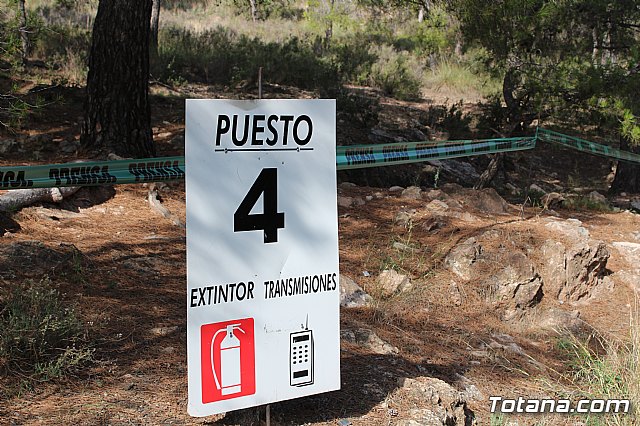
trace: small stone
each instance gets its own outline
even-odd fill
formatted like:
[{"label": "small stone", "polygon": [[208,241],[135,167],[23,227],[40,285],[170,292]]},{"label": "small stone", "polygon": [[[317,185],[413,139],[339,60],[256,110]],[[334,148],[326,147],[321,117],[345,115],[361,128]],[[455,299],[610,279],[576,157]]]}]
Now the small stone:
[{"label": "small stone", "polygon": [[357,283],[347,276],[340,274],[340,305],[347,308],[367,306],[372,300],[371,296],[366,293]]},{"label": "small stone", "polygon": [[531,184],[529,188],[530,192],[541,194],[546,194],[546,191],[539,186],[535,184]]},{"label": "small stone", "polygon": [[150,334],[160,337],[164,337],[174,333],[178,330],[179,326],[167,326],[165,327],[157,327],[150,329]]},{"label": "small stone", "polygon": [[410,186],[402,191],[401,196],[404,198],[414,199],[418,200],[422,198],[422,192],[421,188],[414,186]]},{"label": "small stone", "polygon": [[353,183],[349,182],[343,182],[338,185],[342,188],[352,188],[357,187],[357,185]]},{"label": "small stone", "polygon": [[590,201],[601,204],[608,204],[608,202],[605,196],[596,191],[591,191],[587,196]]},{"label": "small stone", "polygon": [[436,199],[427,204],[426,209],[434,213],[444,214],[448,209],[449,211],[449,206],[444,202]]},{"label": "small stone", "polygon": [[451,296],[452,301],[455,306],[460,306],[462,303],[462,297],[458,284],[454,281],[453,280],[450,284],[449,289],[449,293]]},{"label": "small stone", "polygon": [[337,198],[337,202],[338,206],[344,208],[348,208],[352,207],[353,203],[353,199],[352,197],[338,196]]},{"label": "small stone", "polygon": [[541,200],[545,208],[550,209],[554,209],[561,206],[566,200],[562,195],[556,192],[552,192],[541,196]]},{"label": "small stone", "polygon": [[396,225],[400,225],[404,227],[408,227],[416,213],[416,209],[411,209],[409,210],[402,210],[395,215],[393,223]]},{"label": "small stone", "polygon": [[408,291],[412,286],[411,282],[408,276],[401,274],[394,270],[385,270],[380,273],[377,281],[381,288],[384,296],[388,297],[393,295],[398,292]]},{"label": "small stone", "polygon": [[389,192],[395,193],[396,192],[400,192],[404,190],[404,188],[400,186],[393,186],[389,188]]},{"label": "small stone", "polygon": [[392,246],[394,248],[401,251],[411,252],[412,253],[416,251],[416,249],[403,243],[399,242],[394,242]]}]

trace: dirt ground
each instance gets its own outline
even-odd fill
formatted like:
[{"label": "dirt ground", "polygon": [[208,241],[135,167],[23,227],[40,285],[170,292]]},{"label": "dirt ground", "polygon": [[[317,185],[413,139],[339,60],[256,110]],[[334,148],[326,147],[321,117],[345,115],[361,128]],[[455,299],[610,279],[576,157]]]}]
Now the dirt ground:
[{"label": "dirt ground", "polygon": [[[486,215],[471,223],[453,218],[435,233],[417,225],[409,229],[393,223],[394,215],[402,209],[420,208],[424,201],[406,199],[386,188],[340,186],[340,195],[372,199],[365,205],[339,209],[339,238],[340,270],[375,297],[370,307],[341,310],[342,329],[370,328],[384,341],[400,349],[397,354],[379,355],[348,341],[342,341],[341,391],[271,405],[271,424],[294,425],[393,425],[406,418],[410,410],[420,406],[402,387],[402,378],[438,377],[462,392],[470,382],[479,390],[479,397],[467,401],[479,425],[490,425],[489,395],[535,396],[552,394],[553,385],[571,387],[561,376],[568,370],[567,356],[557,348],[557,333],[532,329],[527,321],[506,324],[482,300],[473,283],[463,284],[461,305],[453,305],[449,291],[452,275],[442,267],[443,258],[457,243],[492,228],[517,244],[541,245],[548,238],[539,209],[514,205],[510,214],[497,217]],[[34,385],[32,389],[20,390],[20,377],[0,377],[6,396],[0,403],[0,425],[112,425],[225,424],[224,415],[199,419],[187,415],[185,269],[185,230],[158,215],[147,203],[148,189],[141,185],[123,185],[108,189],[84,189],[61,204],[23,208],[12,217],[20,229],[0,237],[0,245],[22,247],[22,251],[0,260],[0,285],[8,286],[27,278],[38,279],[47,274],[86,325],[87,344],[95,349],[93,363],[73,376]],[[47,163],[73,160],[72,156],[61,156],[54,145],[77,134],[81,112],[79,92],[65,93],[67,102],[38,120],[30,128],[25,150],[0,158],[0,165]],[[634,305],[634,293],[624,285],[619,285],[603,300],[579,308],[581,318],[612,339],[623,339],[627,334],[629,307]],[[616,212],[582,212],[559,210],[560,217],[580,219],[593,236],[606,242],[630,240],[640,228],[640,215]],[[181,98],[155,97],[154,133],[161,155],[183,155],[183,108]],[[414,290],[391,298],[382,298],[374,281],[378,273],[390,266],[407,274],[414,280]],[[489,357],[475,358],[471,353],[499,333],[508,334],[525,350],[527,356],[496,350]],[[163,205],[185,222],[185,183],[176,181],[161,189]],[[394,241],[417,246],[421,252],[405,254],[393,247]],[[621,260],[612,255],[608,265],[611,273],[623,267]],[[523,425],[536,423],[537,418],[525,418]]]}]

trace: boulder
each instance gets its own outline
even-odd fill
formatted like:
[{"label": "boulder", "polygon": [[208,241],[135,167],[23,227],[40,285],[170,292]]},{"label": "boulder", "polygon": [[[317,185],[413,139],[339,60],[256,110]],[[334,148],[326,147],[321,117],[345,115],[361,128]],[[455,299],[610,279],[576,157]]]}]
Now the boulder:
[{"label": "boulder", "polygon": [[532,307],[539,303],[542,298],[543,294],[542,288],[543,284],[542,278],[535,270],[533,263],[521,252],[514,252],[505,257],[503,261],[506,267],[496,274],[490,277],[487,282],[489,289],[488,295],[490,302],[503,311],[500,316],[504,321],[520,318],[524,315],[527,309]]},{"label": "boulder", "polygon": [[467,190],[468,194],[464,199],[466,207],[470,207],[482,213],[491,215],[498,214],[504,214],[509,212],[509,204],[492,188],[486,188],[481,190]]},{"label": "boulder", "polygon": [[579,221],[568,221],[556,221],[548,223],[545,227],[564,234],[568,239],[571,245],[567,248],[563,243],[555,241],[547,241],[541,248],[544,261],[539,270],[545,282],[545,293],[563,302],[575,303],[585,301],[593,297],[602,285],[609,254],[604,242],[590,239],[588,231],[579,225]]},{"label": "boulder", "polygon": [[372,300],[371,296],[364,291],[358,284],[349,277],[341,274],[340,277],[340,306],[349,308],[356,307],[360,307],[368,305]]},{"label": "boulder", "polygon": [[363,328],[358,328],[356,329],[345,329],[341,330],[340,335],[342,340],[362,346],[374,353],[384,355],[399,354],[399,349],[384,341],[371,330]]},{"label": "boulder", "polygon": [[406,198],[420,200],[422,197],[422,191],[420,187],[414,186],[410,186],[402,191],[401,193],[401,197]]},{"label": "boulder", "polygon": [[555,308],[551,308],[539,314],[537,323],[535,327],[550,331],[574,334],[579,333],[583,330],[587,329],[588,325],[580,317],[580,312],[576,310],[572,311],[567,311]]},{"label": "boulder", "polygon": [[391,296],[399,292],[404,292],[409,291],[412,287],[412,283],[408,276],[401,274],[394,270],[384,270],[379,274],[377,281],[382,291],[382,294],[387,297]]},{"label": "boulder", "polygon": [[400,186],[393,186],[389,188],[389,192],[395,193],[396,192],[401,192],[406,188],[404,188]]},{"label": "boulder", "polygon": [[427,163],[440,168],[440,178],[447,181],[454,181],[466,186],[473,186],[478,180],[480,175],[472,165],[466,162],[458,160],[432,160]]},{"label": "boulder", "polygon": [[407,394],[409,399],[413,401],[419,408],[411,409],[406,418],[400,420],[394,424],[408,426],[447,426],[454,425],[459,426],[476,425],[474,413],[468,408],[464,394],[440,379],[428,377],[419,377],[415,378],[402,378],[398,380],[402,392]]},{"label": "boulder", "polygon": [[476,239],[472,237],[454,247],[446,257],[444,261],[445,266],[459,277],[465,280],[471,280],[473,267],[482,253],[482,246],[479,245]]}]

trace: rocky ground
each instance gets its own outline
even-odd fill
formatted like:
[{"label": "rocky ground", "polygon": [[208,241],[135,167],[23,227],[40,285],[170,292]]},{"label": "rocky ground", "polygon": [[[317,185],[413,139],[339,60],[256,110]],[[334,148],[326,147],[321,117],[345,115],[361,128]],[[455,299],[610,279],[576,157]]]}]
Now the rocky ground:
[{"label": "rocky ground", "polygon": [[[477,175],[484,160],[441,162],[368,174],[364,172],[340,174],[338,192],[340,248],[342,391],[271,405],[271,425],[471,425],[508,424],[490,415],[489,396],[555,397],[574,393],[580,384],[570,380],[570,356],[558,343],[572,334],[583,340],[594,333],[613,341],[623,341],[628,335],[630,310],[636,309],[640,285],[640,215],[633,208],[639,200],[630,195],[608,200],[602,195],[610,165],[599,159],[582,158],[571,165],[573,176],[587,176],[586,182],[569,181],[567,167],[557,167],[549,158],[556,156],[572,162],[575,156],[549,148],[532,154],[513,154],[506,172],[495,181],[502,196],[495,189],[474,190],[464,187]],[[88,366],[67,377],[27,386],[19,374],[1,376],[0,424],[25,425],[92,424],[235,424],[231,416],[194,419],[186,414],[186,372],[185,243],[184,228],[149,208],[147,187],[124,185],[112,188],[82,189],[60,203],[27,207],[4,219],[0,241],[0,286],[5,290],[27,279],[39,280],[46,275],[76,310],[86,327],[86,344],[95,350]],[[46,144],[59,144],[76,153],[75,137],[62,132],[60,136],[40,133],[24,136],[4,151],[3,164],[34,161],[33,154],[52,161],[60,153]],[[182,127],[166,116],[157,121],[155,132],[163,155],[180,155],[183,147]],[[184,223],[184,184],[179,182],[160,187],[163,204]],[[552,418],[518,416],[507,418],[513,424],[583,424],[583,419],[571,416]],[[370,184],[388,179],[397,170],[399,186]],[[178,107],[170,114],[181,115]]]}]

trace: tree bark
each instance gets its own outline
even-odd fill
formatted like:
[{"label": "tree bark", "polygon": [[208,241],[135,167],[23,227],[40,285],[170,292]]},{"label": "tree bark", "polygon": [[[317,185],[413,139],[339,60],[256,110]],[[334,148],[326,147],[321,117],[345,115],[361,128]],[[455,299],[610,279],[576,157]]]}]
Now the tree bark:
[{"label": "tree bark", "polygon": [[23,64],[26,65],[28,61],[28,57],[30,53],[30,46],[28,34],[27,23],[27,17],[25,5],[25,0],[19,0],[19,31],[21,40],[22,50],[21,55]]},{"label": "tree bark", "polygon": [[252,22],[256,22],[257,18],[257,7],[256,0],[249,0],[250,6],[251,15],[252,19]]},{"label": "tree bark", "polygon": [[154,63],[158,55],[158,43],[159,21],[160,10],[161,4],[161,0],[153,0],[152,3],[151,19],[150,24],[150,47],[151,63]]},{"label": "tree bark", "polygon": [[[640,165],[635,164],[623,161],[618,161],[615,175],[610,190],[611,193],[619,193],[623,192],[632,193],[640,193]],[[622,150],[629,151],[640,154],[640,146],[632,146],[629,140],[625,137],[621,136],[620,145]]]},{"label": "tree bark", "polygon": [[96,151],[103,156],[109,153],[114,153],[122,157],[146,157],[155,156],[150,119],[150,109],[148,92],[149,80],[149,36],[152,0],[100,0],[93,30],[86,93],[85,115],[81,136],[82,145],[85,150]]}]

